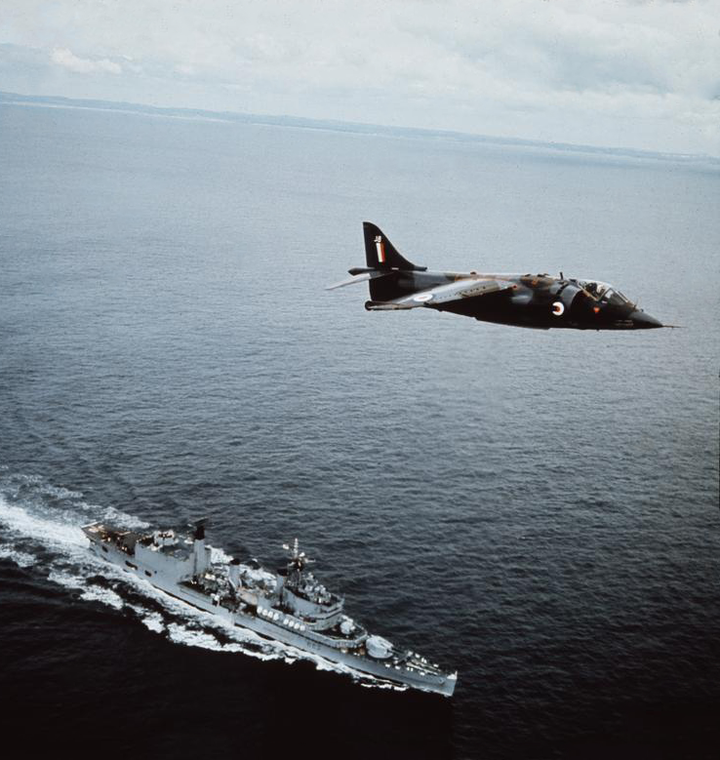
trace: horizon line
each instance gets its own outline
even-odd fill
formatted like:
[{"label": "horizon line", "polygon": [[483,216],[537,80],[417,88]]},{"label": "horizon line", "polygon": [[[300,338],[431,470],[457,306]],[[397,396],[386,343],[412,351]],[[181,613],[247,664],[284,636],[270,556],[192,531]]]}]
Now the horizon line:
[{"label": "horizon line", "polygon": [[323,118],[295,116],[287,114],[259,114],[241,111],[218,111],[193,107],[161,106],[150,105],[128,101],[117,101],[94,98],[78,98],[56,95],[29,95],[0,90],[0,104],[19,105],[40,105],[104,111],[120,111],[171,118],[205,118],[209,120],[311,129],[325,129],[330,131],[361,134],[384,134],[388,136],[438,136],[477,142],[522,147],[540,147],[564,152],[676,161],[702,161],[720,164],[720,156],[704,153],[684,153],[657,151],[616,146],[604,146],[550,141],[516,137],[497,136],[454,130],[388,125]]}]

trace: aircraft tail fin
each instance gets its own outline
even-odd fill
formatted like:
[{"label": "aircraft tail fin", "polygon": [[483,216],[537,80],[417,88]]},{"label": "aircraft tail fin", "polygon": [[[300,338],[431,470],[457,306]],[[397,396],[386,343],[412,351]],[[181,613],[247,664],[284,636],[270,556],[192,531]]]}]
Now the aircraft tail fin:
[{"label": "aircraft tail fin", "polygon": [[363,227],[367,267],[375,269],[391,269],[424,271],[428,268],[413,264],[402,256],[379,228],[370,222],[364,222]]}]

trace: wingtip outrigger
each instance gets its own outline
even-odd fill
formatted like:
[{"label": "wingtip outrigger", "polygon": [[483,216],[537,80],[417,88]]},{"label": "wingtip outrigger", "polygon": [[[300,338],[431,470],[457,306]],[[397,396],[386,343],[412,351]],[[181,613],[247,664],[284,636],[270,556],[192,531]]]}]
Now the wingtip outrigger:
[{"label": "wingtip outrigger", "polygon": [[392,271],[380,271],[363,268],[353,268],[348,271],[352,276],[336,283],[326,286],[325,290],[332,290],[349,285],[392,276],[396,272]]}]

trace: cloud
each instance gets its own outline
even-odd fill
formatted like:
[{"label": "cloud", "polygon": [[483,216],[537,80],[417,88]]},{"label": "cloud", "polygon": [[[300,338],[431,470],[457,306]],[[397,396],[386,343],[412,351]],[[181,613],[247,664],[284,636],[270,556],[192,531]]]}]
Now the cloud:
[{"label": "cloud", "polygon": [[152,104],[273,113],[457,130],[508,136],[675,151],[720,153],[720,0],[681,2],[621,0],[502,0],[362,0],[240,0],[188,0],[173,4],[151,0],[5,0],[0,6],[0,43],[46,51],[54,69],[83,75],[37,81],[37,90],[63,87],[52,94],[134,100]]},{"label": "cloud", "polygon": [[98,72],[118,74],[122,73],[122,67],[118,64],[106,58],[97,60],[93,60],[76,56],[68,48],[56,48],[52,51],[51,58],[52,62],[73,72],[85,74]]}]

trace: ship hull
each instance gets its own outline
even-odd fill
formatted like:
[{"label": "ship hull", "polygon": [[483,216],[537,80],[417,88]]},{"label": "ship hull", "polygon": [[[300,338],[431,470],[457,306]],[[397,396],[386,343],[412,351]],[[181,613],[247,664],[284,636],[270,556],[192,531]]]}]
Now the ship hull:
[{"label": "ship hull", "polygon": [[390,683],[448,696],[452,696],[456,682],[454,677],[410,672],[379,660],[372,659],[322,643],[318,634],[311,632],[303,635],[282,625],[255,615],[226,607],[206,594],[172,578],[164,577],[139,559],[120,550],[111,544],[99,544],[91,539],[90,548],[95,555],[119,567],[124,571],[142,580],[152,587],[195,608],[209,613],[226,624],[249,630],[268,640],[280,642],[333,663],[348,667],[360,674],[372,677]]}]

